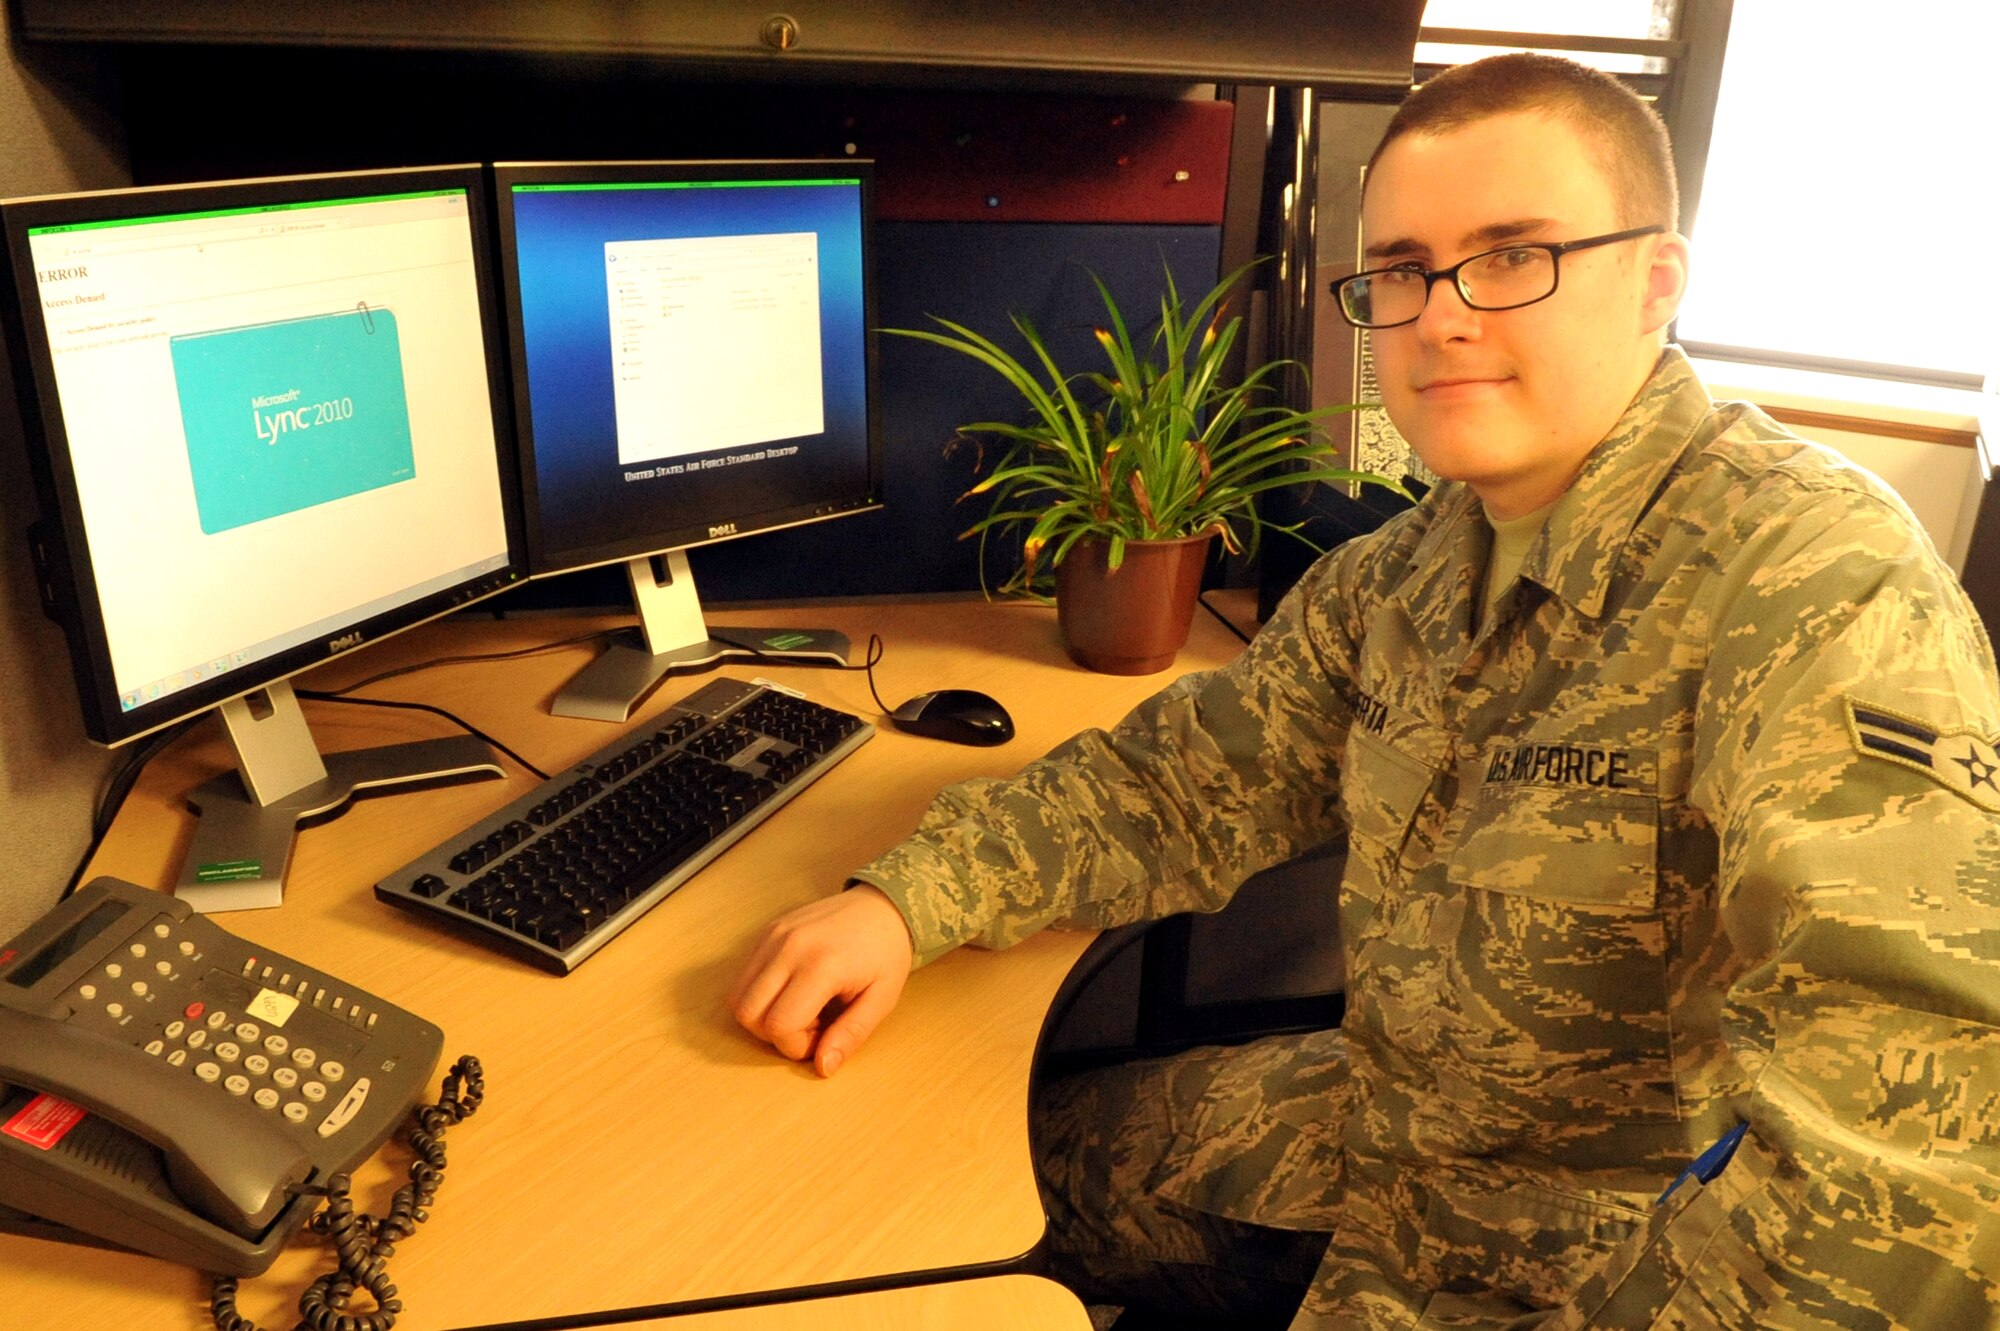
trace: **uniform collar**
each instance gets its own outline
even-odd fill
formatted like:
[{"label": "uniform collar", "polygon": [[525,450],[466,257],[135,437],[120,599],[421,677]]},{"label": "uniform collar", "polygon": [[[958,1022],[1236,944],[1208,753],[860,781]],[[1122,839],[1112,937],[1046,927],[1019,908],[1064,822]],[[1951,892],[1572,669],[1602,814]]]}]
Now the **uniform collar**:
[{"label": "uniform collar", "polygon": [[1557,502],[1542,536],[1524,560],[1521,573],[1547,589],[1579,615],[1595,618],[1603,609],[1620,552],[1703,421],[1713,410],[1713,403],[1680,349],[1669,345],[1652,374],[1610,433],[1591,451],[1573,484]]},{"label": "uniform collar", "polygon": [[1480,581],[1491,553],[1492,533],[1483,516],[1478,496],[1467,486],[1455,484],[1439,488],[1431,500],[1438,510],[1411,554],[1412,578],[1397,592],[1414,629],[1432,656],[1441,661],[1458,661],[1470,645]]},{"label": "uniform collar", "polygon": [[[1609,434],[1591,451],[1572,486],[1555,504],[1544,529],[1522,563],[1521,575],[1550,590],[1576,613],[1594,618],[1605,604],[1617,556],[1713,404],[1679,348],[1668,347],[1651,376]],[[1462,658],[1472,641],[1474,609],[1493,542],[1477,493],[1465,484],[1441,485],[1427,500],[1436,510],[1410,557],[1411,577],[1395,594],[1433,657],[1446,662]]]}]

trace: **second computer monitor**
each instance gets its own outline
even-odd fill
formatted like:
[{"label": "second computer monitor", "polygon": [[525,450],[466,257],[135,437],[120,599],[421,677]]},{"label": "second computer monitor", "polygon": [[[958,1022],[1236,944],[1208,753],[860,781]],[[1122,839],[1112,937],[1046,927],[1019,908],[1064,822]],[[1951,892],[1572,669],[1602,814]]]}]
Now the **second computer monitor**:
[{"label": "second computer monitor", "polygon": [[691,546],[864,511],[880,504],[880,461],[871,388],[870,164],[856,161],[500,164],[496,174],[531,573],[545,575],[618,562],[628,566],[646,640],[617,644],[556,699],[558,713],[621,720],[669,669],[739,654],[844,661],[846,639],[814,630],[762,631],[754,643],[709,636],[682,551]]}]

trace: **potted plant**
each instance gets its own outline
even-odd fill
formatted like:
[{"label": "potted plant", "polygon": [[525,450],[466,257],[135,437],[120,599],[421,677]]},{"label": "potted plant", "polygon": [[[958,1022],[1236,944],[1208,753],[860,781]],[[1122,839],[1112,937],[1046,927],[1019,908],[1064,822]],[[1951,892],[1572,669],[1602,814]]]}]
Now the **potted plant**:
[{"label": "potted plant", "polygon": [[1007,445],[995,467],[963,496],[990,495],[990,508],[963,537],[1024,528],[1021,568],[1002,590],[1037,591],[1052,568],[1059,624],[1067,650],[1078,663],[1106,673],[1141,674],[1167,669],[1186,640],[1209,547],[1218,537],[1229,552],[1254,554],[1265,526],[1256,497],[1277,487],[1315,482],[1397,484],[1380,476],[1338,467],[1320,423],[1352,404],[1301,411],[1277,402],[1277,380],[1296,362],[1272,360],[1229,382],[1223,371],[1241,330],[1241,316],[1228,314],[1226,299],[1252,265],[1245,265],[1223,279],[1187,311],[1169,270],[1157,324],[1142,351],[1105,283],[1091,273],[1109,322],[1095,330],[1110,372],[1063,373],[1032,323],[1018,314],[1009,316],[1039,368],[1032,368],[989,338],[953,321],[932,316],[942,330],[889,329],[970,356],[1003,376],[1030,408],[1026,424],[985,420],[960,427],[960,436],[993,435]]}]

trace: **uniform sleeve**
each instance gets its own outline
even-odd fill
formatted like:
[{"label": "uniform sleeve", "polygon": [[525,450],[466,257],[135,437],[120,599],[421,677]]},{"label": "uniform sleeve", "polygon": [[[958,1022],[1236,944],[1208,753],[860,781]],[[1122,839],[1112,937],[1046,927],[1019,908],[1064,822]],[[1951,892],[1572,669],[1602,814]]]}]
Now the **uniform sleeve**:
[{"label": "uniform sleeve", "polygon": [[852,876],[889,894],[909,921],[921,965],[965,941],[1003,948],[1056,921],[1095,929],[1187,910],[1218,910],[1248,875],[1318,845],[1337,833],[1340,759],[1352,713],[1351,683],[1360,619],[1354,587],[1362,542],[1352,542],[1316,563],[1237,660],[1221,670],[1184,677],[1141,705],[1112,731],[1087,730],[1010,779],[973,779],[939,794],[913,836]]},{"label": "uniform sleeve", "polygon": [[1693,798],[1718,829],[1720,920],[1733,961],[1719,1016],[1749,1130],[1735,1158],[1709,1186],[1689,1185],[1658,1209],[1643,1249],[1626,1253],[1560,1325],[1605,1328],[1875,1327],[1887,1331],[2000,1327],[2000,905],[2000,758],[1994,751],[2000,703],[1991,648],[1966,600],[1904,510],[1881,497],[1819,492],[1761,517],[1750,553],[1722,580],[1705,628],[1711,658],[1700,704]]}]

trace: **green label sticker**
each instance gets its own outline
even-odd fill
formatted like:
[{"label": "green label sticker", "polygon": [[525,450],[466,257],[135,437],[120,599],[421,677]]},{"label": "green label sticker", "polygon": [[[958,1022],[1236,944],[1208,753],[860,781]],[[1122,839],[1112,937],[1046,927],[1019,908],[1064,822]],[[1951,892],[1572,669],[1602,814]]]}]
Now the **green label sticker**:
[{"label": "green label sticker", "polygon": [[789,633],[781,633],[763,639],[764,645],[774,650],[790,650],[807,645],[813,640],[811,635],[801,632],[794,631]]},{"label": "green label sticker", "polygon": [[197,867],[195,876],[198,883],[254,880],[264,875],[261,861],[237,860],[205,864]]}]

